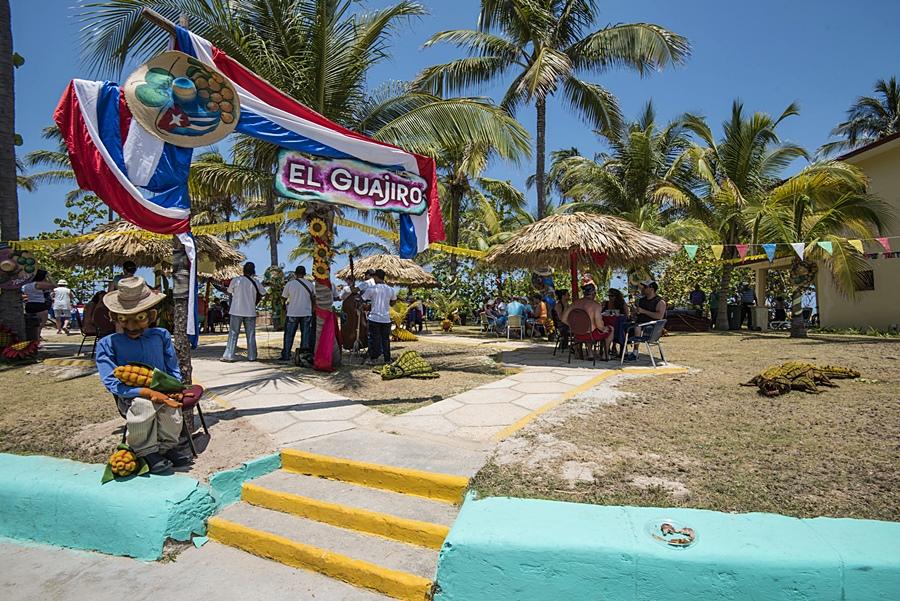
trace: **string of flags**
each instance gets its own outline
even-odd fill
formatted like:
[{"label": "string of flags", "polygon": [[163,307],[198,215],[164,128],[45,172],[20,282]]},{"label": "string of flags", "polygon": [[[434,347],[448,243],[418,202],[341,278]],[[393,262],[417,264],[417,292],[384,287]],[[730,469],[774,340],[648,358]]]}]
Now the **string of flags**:
[{"label": "string of flags", "polygon": [[[736,248],[739,258],[725,261],[738,262],[766,258],[771,262],[775,259],[778,247],[789,246],[802,261],[813,243],[796,242],[792,243],[732,244],[734,245],[712,244],[709,247],[715,259],[721,261],[726,247]],[[858,252],[871,259],[877,258],[880,254],[885,258],[894,258],[894,255],[900,255],[900,252],[894,252],[891,245],[891,240],[900,236],[885,236],[867,239],[849,239],[848,243]],[[815,242],[815,246],[822,249],[827,255],[832,255],[834,251],[834,243],[829,240],[820,240]],[[683,249],[690,259],[694,261],[701,245],[697,244],[683,244]],[[865,242],[877,242],[884,252],[866,252]],[[764,254],[748,256],[754,246],[761,248]]]}]

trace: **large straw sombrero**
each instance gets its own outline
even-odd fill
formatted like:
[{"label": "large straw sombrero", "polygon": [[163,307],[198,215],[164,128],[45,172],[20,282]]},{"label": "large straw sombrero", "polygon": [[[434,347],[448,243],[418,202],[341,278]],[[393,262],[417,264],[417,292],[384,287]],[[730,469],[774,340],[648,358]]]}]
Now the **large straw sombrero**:
[{"label": "large straw sombrero", "polygon": [[103,298],[103,302],[111,312],[126,315],[134,314],[150,309],[165,299],[165,294],[153,291],[140,276],[121,278],[116,290],[107,294]]},{"label": "large straw sombrero", "polygon": [[177,146],[195,148],[215,143],[230,134],[236,126],[240,110],[236,90],[228,79],[216,70],[181,52],[167,51],[156,56],[137,68],[128,78],[124,87],[126,102],[134,118],[146,129],[163,140]]}]

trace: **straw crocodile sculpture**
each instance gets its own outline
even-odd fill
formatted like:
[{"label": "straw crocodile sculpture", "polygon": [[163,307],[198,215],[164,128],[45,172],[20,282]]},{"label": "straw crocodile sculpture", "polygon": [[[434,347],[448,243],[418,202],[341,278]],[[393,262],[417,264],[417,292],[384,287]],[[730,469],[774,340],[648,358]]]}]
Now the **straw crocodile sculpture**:
[{"label": "straw crocodile sculpture", "polygon": [[770,367],[743,385],[748,386],[757,386],[762,394],[769,396],[777,396],[796,390],[817,395],[820,391],[816,385],[832,387],[837,386],[830,380],[835,379],[847,379],[860,377],[860,373],[855,370],[843,367],[826,365],[822,366],[796,361],[790,361],[774,367]]}]

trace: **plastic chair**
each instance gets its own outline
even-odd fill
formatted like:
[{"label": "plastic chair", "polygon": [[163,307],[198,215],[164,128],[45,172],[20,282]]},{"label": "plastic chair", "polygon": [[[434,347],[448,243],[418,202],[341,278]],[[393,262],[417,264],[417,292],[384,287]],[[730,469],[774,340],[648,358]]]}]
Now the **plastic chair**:
[{"label": "plastic chair", "polygon": [[80,355],[84,346],[86,341],[91,337],[91,352],[90,357],[94,358],[96,344],[99,337],[99,332],[93,320],[93,312],[97,309],[93,305],[90,311],[85,310],[84,318],[78,317],[78,321],[79,329],[82,335],[82,340],[77,351],[76,355]]},{"label": "plastic chair", "polygon": [[507,336],[509,340],[511,337],[511,332],[514,328],[518,330],[520,339],[524,339],[525,333],[525,327],[523,323],[523,317],[519,315],[509,315],[507,323]]},{"label": "plastic chair", "polygon": [[[659,351],[661,364],[667,364],[659,340],[662,334],[667,320],[661,319],[636,325],[641,329],[642,334],[631,338],[631,343],[645,343],[654,368],[657,366],[652,352],[651,345],[655,345]],[[629,341],[630,329],[626,330],[620,360],[620,367],[624,362],[624,358],[627,351],[627,346]]]},{"label": "plastic chair", "polygon": [[575,347],[580,346],[585,347],[590,350],[593,357],[593,366],[596,366],[596,350],[598,341],[593,339],[593,324],[591,319],[587,312],[581,309],[574,309],[569,312],[568,323],[570,329],[569,346],[568,363],[571,363],[572,356],[575,352]]},{"label": "plastic chair", "polygon": [[[183,402],[182,407],[182,411],[196,408],[204,432],[208,438],[211,438],[199,401],[200,397],[202,396],[203,388],[197,385],[190,387],[200,391],[192,397],[186,397],[187,401]],[[112,395],[116,403],[117,410],[124,420],[129,409],[132,400],[123,398],[117,395]],[[193,456],[197,457],[196,449],[193,440],[192,433],[188,431],[188,427],[187,422],[183,420],[182,435],[187,438]],[[127,433],[127,425],[123,428],[122,439],[122,443],[126,443]]]}]

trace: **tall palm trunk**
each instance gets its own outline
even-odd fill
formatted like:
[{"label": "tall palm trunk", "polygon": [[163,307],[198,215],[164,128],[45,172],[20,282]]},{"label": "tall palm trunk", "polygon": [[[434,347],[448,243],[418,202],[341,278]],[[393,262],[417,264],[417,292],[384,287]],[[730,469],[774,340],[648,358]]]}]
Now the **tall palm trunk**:
[{"label": "tall palm trunk", "polygon": [[[323,263],[314,256],[314,266],[313,273],[315,281],[316,325],[316,347],[322,343],[322,333],[324,326],[324,319],[319,316],[318,312],[331,312],[333,308],[333,293],[330,283],[330,263],[334,232],[334,210],[331,206],[310,203],[307,208],[306,215],[307,225],[315,218],[323,219],[326,224],[325,234],[319,238],[312,236],[316,243],[315,252],[319,254],[323,249],[328,255],[324,262],[327,273],[317,273],[316,266]],[[332,342],[332,364],[335,368],[341,364],[341,349],[336,338]]]},{"label": "tall palm trunk", "polygon": [[[270,266],[278,266],[278,230],[276,224],[269,224],[267,227],[267,234],[269,243],[270,259]],[[274,194],[268,193],[266,200],[266,215],[274,215],[275,211],[275,205]]]},{"label": "tall palm trunk", "polygon": [[[18,240],[20,235],[15,162],[14,75],[10,4],[8,0],[0,0],[0,241]],[[17,291],[0,291],[0,323],[8,327],[21,338],[25,336],[24,317],[21,296]]]},{"label": "tall palm trunk", "polygon": [[546,123],[546,99],[538,99],[536,102],[537,124],[536,131],[536,167],[535,180],[537,191],[537,218],[542,219],[545,215],[547,211],[547,204],[545,196],[545,151],[546,141],[545,137]]},{"label": "tall palm trunk", "polygon": [[[183,383],[188,385],[192,384],[192,370],[190,341],[187,334],[189,285],[189,262],[185,248],[178,238],[173,236],[173,264],[172,268],[173,292],[173,342],[178,360]],[[188,426],[188,432],[193,432],[193,411],[183,411],[184,419]]]},{"label": "tall palm trunk", "polygon": [[715,317],[716,330],[720,332],[725,332],[729,330],[728,305],[729,292],[731,285],[733,266],[727,263],[723,265],[718,291],[719,299],[717,313]]},{"label": "tall palm trunk", "polygon": [[[461,187],[456,185],[451,185],[448,190],[448,194],[450,199],[450,208],[449,225],[447,234],[448,240],[448,244],[455,247],[459,247],[459,233],[461,214],[461,206],[463,191]],[[451,278],[455,278],[458,270],[458,257],[454,254],[450,254],[450,274]]]}]

